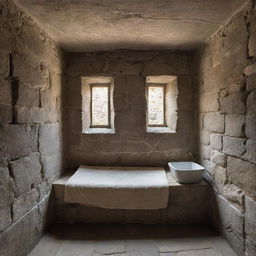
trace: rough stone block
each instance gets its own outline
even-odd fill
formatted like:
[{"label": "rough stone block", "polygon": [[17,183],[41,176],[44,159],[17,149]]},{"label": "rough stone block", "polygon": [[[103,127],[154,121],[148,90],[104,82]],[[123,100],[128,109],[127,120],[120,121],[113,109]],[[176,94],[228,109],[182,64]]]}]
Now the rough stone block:
[{"label": "rough stone block", "polygon": [[220,107],[221,113],[234,114],[241,114],[246,113],[246,109],[245,102],[246,95],[243,93],[234,93],[236,94],[231,94],[220,98]]},{"label": "rough stone block", "polygon": [[227,162],[227,171],[230,181],[239,187],[250,195],[256,197],[256,174],[255,169],[256,171],[256,165],[253,164],[234,157],[229,157],[228,155]]},{"label": "rough stone block", "polygon": [[256,115],[246,115],[245,122],[245,134],[247,138],[252,139],[256,139]]},{"label": "rough stone block", "polygon": [[244,198],[244,194],[242,190],[240,188],[233,184],[228,184],[224,186],[223,190],[223,194],[226,199],[233,205],[242,212],[244,212],[244,207],[243,202]]},{"label": "rough stone block", "polygon": [[0,75],[4,77],[8,77],[9,75],[10,69],[10,65],[9,61],[10,59],[10,55],[8,54],[0,54]]},{"label": "rough stone block", "polygon": [[50,155],[51,154],[55,154],[61,151],[61,128],[58,122],[54,124],[49,124],[41,125],[39,131],[39,151],[44,154]]},{"label": "rough stone block", "polygon": [[224,132],[224,115],[223,115],[219,113],[207,113],[209,114],[205,114],[203,119],[204,127],[205,130],[215,132],[220,132],[220,133]]},{"label": "rough stone block", "polygon": [[8,168],[4,167],[0,167],[0,204],[0,208],[3,207],[10,205],[14,200],[14,183],[12,179],[9,175],[9,171]]},{"label": "rough stone block", "polygon": [[12,222],[11,211],[11,207],[9,206],[7,207],[0,207],[0,232],[4,231],[6,229],[10,226]]},{"label": "rough stone block", "polygon": [[207,131],[201,130],[200,133],[200,143],[204,145],[209,145],[210,143],[210,133]]},{"label": "rough stone block", "polygon": [[248,66],[244,69],[244,72],[245,76],[249,76],[256,73],[256,63],[255,63],[253,64],[252,64]]},{"label": "rough stone block", "polygon": [[55,154],[54,153],[50,154],[45,154],[43,155],[41,160],[42,162],[43,172],[44,178],[48,179],[51,177],[55,176],[59,176],[61,172],[62,166],[62,155],[59,153]]},{"label": "rough stone block", "polygon": [[36,226],[36,220],[37,208],[34,208],[19,221],[9,228],[7,232],[0,236],[0,255],[7,256],[15,256],[28,255],[28,254],[38,240],[38,238]]},{"label": "rough stone block", "polygon": [[215,165],[219,165],[223,167],[226,167],[226,156],[225,154],[220,152],[216,150],[213,150],[211,156],[211,160]]},{"label": "rough stone block", "polygon": [[219,110],[219,106],[218,95],[217,93],[205,93],[201,95],[200,96],[200,111],[203,112],[217,112]]},{"label": "rough stone block", "polygon": [[29,211],[36,205],[37,205],[37,201],[39,197],[39,193],[37,189],[33,188],[35,189],[33,189],[22,194],[17,198],[15,200],[12,207],[13,211],[13,220],[16,221],[22,217],[23,217],[25,213]]},{"label": "rough stone block", "polygon": [[13,116],[12,107],[9,105],[0,105],[0,124],[7,124],[12,122]]},{"label": "rough stone block", "polygon": [[23,124],[26,123],[46,123],[57,122],[59,119],[59,114],[57,110],[56,109],[48,108],[28,107],[27,107],[20,106],[16,107],[16,119],[17,123]]},{"label": "rough stone block", "polygon": [[247,140],[246,143],[246,152],[242,157],[242,158],[250,161],[254,163],[256,163],[256,140]]},{"label": "rough stone block", "polygon": [[247,91],[251,91],[256,89],[256,73],[254,74],[252,74],[246,77],[246,89]]},{"label": "rough stone block", "polygon": [[27,86],[23,84],[19,84],[18,91],[18,96],[17,103],[18,105],[27,106],[33,106],[38,107],[39,105],[39,90],[37,89],[32,88]]},{"label": "rough stone block", "polygon": [[246,149],[246,140],[244,139],[231,137],[225,136],[223,136],[223,152],[230,155],[239,157],[243,155],[245,153]]},{"label": "rough stone block", "polygon": [[26,125],[28,126],[22,125],[15,125],[11,124],[13,125],[6,125],[0,126],[0,148],[4,149],[4,152],[10,154],[11,159],[13,159],[25,156],[33,152],[37,151],[37,143],[38,131],[38,127],[33,125]]},{"label": "rough stone block", "polygon": [[237,251],[242,252],[244,248],[243,243],[244,245],[243,232],[243,215],[241,211],[240,211],[231,204],[222,196],[218,195],[217,198],[217,216],[219,219],[219,225],[222,231],[222,232],[227,238],[230,242],[233,248]]},{"label": "rough stone block", "polygon": [[222,148],[222,140],[223,136],[221,134],[215,133],[211,133],[210,136],[210,147],[213,149],[221,150]]},{"label": "rough stone block", "polygon": [[249,56],[256,56],[256,44],[255,46],[256,38],[256,15],[254,10],[254,15],[252,15],[251,20],[250,32],[249,37],[248,47],[249,51]]},{"label": "rough stone block", "polygon": [[28,190],[33,186],[41,182],[41,166],[39,157],[40,157],[39,153],[32,153],[30,156],[19,159],[14,161],[10,163],[10,170],[15,183],[15,191],[17,195],[19,195],[24,192]]},{"label": "rough stone block", "polygon": [[209,146],[201,145],[200,148],[200,156],[204,159],[210,159],[210,150]]},{"label": "rough stone block", "polygon": [[225,120],[225,134],[230,136],[239,137],[243,136],[243,129],[245,120],[244,115],[241,115],[233,114],[231,115],[226,115]]},{"label": "rough stone block", "polygon": [[247,113],[250,113],[255,114],[256,112],[256,90],[253,91],[248,95],[246,103],[247,109]]},{"label": "rough stone block", "polygon": [[223,187],[227,182],[227,173],[226,168],[223,167],[219,165],[213,165],[212,168],[212,170],[214,174],[214,181],[215,185],[218,189],[221,193],[223,189]]},{"label": "rough stone block", "polygon": [[251,198],[246,196],[245,199],[245,223],[246,243],[246,252],[248,256],[252,256],[255,255],[256,251],[256,201],[252,200]]},{"label": "rough stone block", "polygon": [[0,104],[4,104],[9,105],[12,103],[12,88],[11,83],[7,80],[0,80]]}]

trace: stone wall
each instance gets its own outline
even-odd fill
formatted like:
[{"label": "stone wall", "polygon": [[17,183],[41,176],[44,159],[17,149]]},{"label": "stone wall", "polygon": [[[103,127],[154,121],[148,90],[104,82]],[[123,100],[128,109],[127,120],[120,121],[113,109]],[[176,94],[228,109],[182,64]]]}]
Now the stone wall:
[{"label": "stone wall", "polygon": [[36,23],[9,1],[1,0],[0,5],[0,135],[0,256],[11,256],[26,255],[44,231],[47,223],[51,218],[52,208],[50,198],[52,182],[59,176],[62,161],[61,156],[62,141],[61,134],[61,118],[60,111],[62,54],[55,44],[40,28]]},{"label": "stone wall", "polygon": [[256,7],[251,3],[234,16],[227,24],[222,26],[217,33],[210,38],[205,47],[201,50],[199,58],[199,151],[201,163],[206,166],[215,190],[213,209],[213,220],[227,238],[239,255],[256,255],[256,225],[255,221],[256,203],[256,86]]},{"label": "stone wall", "polygon": [[[66,59],[67,67],[67,72],[65,90],[65,101],[64,106],[66,135],[67,141],[67,150],[64,157],[68,160],[67,168],[72,169],[77,168],[79,164],[100,165],[161,166],[166,165],[168,161],[185,160],[192,159],[192,154],[196,154],[195,131],[196,121],[194,98],[194,58],[192,53],[188,52],[156,51],[139,51],[117,50],[119,51],[92,53],[72,53],[68,54]],[[81,76],[91,76],[102,75],[113,76],[114,80],[114,96],[113,96],[115,115],[115,134],[82,134],[81,111],[82,98],[81,95]],[[145,92],[146,76],[151,75],[178,75],[178,120],[176,133],[146,133],[146,101]]]}]

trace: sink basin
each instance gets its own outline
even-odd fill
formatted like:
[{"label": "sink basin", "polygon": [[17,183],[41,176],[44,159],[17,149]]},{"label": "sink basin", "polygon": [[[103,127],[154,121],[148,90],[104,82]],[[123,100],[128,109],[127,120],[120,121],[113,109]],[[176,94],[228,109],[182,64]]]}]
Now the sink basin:
[{"label": "sink basin", "polygon": [[196,163],[192,162],[169,162],[168,164],[172,174],[178,183],[197,183],[201,181],[203,172],[204,171],[204,167]]}]

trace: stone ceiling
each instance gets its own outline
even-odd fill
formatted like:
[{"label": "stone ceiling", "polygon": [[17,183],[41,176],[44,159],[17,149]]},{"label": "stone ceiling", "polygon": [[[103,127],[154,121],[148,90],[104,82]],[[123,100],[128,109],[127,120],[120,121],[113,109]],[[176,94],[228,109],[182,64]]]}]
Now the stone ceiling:
[{"label": "stone ceiling", "polygon": [[193,49],[197,47],[201,44],[208,38],[240,8],[248,1],[246,0],[14,0],[16,4],[23,8],[44,27],[46,31],[64,50],[77,52],[82,51],[91,51],[110,50],[123,48],[132,49]]}]

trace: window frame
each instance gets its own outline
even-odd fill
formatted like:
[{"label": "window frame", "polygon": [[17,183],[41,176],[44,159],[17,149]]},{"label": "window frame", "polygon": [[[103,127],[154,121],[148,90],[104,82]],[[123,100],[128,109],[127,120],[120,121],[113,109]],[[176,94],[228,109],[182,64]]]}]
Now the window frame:
[{"label": "window frame", "polygon": [[[110,98],[111,83],[91,83],[90,86],[90,127],[88,128],[111,128],[111,108],[110,103],[111,105]],[[92,93],[93,87],[106,87],[108,92],[107,94],[108,100],[107,98],[108,104],[108,124],[106,125],[95,125],[91,124],[93,123],[92,104],[93,104],[92,100],[93,101]]]},{"label": "window frame", "polygon": [[[146,84],[147,88],[147,116],[147,127],[167,127],[166,116],[166,88],[167,84],[163,83],[148,83]],[[149,100],[149,87],[159,87],[163,88],[163,123],[161,124],[149,124],[149,120],[148,118],[149,114],[148,110],[149,110],[148,106]]]}]

